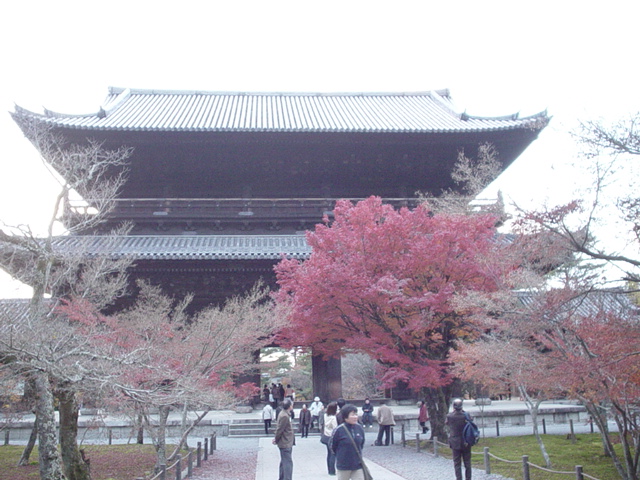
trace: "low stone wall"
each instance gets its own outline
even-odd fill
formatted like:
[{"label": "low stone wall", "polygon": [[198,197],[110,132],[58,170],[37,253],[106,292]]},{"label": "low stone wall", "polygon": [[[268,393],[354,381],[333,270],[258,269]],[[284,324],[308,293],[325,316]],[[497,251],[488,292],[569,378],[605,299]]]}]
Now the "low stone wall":
[{"label": "low stone wall", "polygon": [[[112,421],[106,422],[95,419],[90,420],[78,420],[78,438],[80,443],[107,443],[111,440],[113,444],[135,443],[137,439],[137,427],[132,426],[128,421]],[[218,436],[229,436],[229,422],[218,422],[214,423],[210,420],[204,419],[191,431],[189,438],[200,438],[209,437],[215,433]],[[33,422],[19,422],[12,426],[4,432],[4,437],[0,438],[0,442],[17,443],[27,443],[33,426]],[[169,420],[166,435],[168,439],[181,437],[181,432],[180,422]],[[150,443],[149,434],[145,430],[144,435],[145,439],[144,443]]]},{"label": "low stone wall", "polygon": [[[474,410],[470,412],[476,424],[480,427],[494,427],[497,421],[500,426],[517,426],[532,425],[532,421],[531,416],[526,408],[514,410],[502,410],[496,409]],[[588,418],[585,407],[578,405],[567,406],[559,407],[541,407],[538,414],[538,423],[542,424],[543,418],[547,424],[568,424],[571,419],[576,423],[581,421],[586,422]],[[404,424],[406,430],[419,430],[419,425],[417,413],[395,415],[396,423],[399,425]]]}]

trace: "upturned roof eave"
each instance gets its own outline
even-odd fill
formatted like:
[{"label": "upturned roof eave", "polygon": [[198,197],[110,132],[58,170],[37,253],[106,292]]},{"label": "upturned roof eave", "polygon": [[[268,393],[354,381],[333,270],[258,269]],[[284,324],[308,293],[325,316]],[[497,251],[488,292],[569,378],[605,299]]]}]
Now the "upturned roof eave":
[{"label": "upturned roof eave", "polygon": [[[110,87],[110,93],[96,113],[64,114],[47,109],[41,114],[15,105],[15,115],[28,116],[59,128],[73,130],[127,132],[199,132],[222,133],[327,133],[350,134],[358,133],[371,134],[434,134],[484,132],[492,132],[527,129],[541,130],[550,121],[546,110],[520,119],[518,113],[497,117],[480,117],[456,112],[447,90],[421,92],[361,93],[329,93],[273,92],[264,93],[150,90],[124,89]],[[118,124],[119,118],[114,124],[113,117],[120,114],[128,115],[129,104],[135,95],[166,95],[179,96],[207,95],[238,98],[251,97],[291,97],[328,99],[327,107],[331,102],[331,98],[365,99],[359,104],[370,109],[374,115],[381,115],[380,120],[369,125],[361,125],[368,122],[356,117],[348,118],[355,113],[347,109],[338,113],[344,116],[343,122],[337,121],[334,125],[298,126],[281,125],[273,127],[258,126],[192,125],[176,125],[172,122],[164,122],[131,124],[129,119]],[[413,107],[407,102],[386,106],[368,101],[377,97],[390,98],[417,98],[423,108],[433,109],[426,117],[421,113],[422,119],[416,123],[434,122],[434,128],[419,125],[415,127],[404,121],[384,123],[383,117],[388,113],[397,118],[408,115]],[[425,107],[424,100],[427,96],[433,107]],[[436,115],[430,120],[425,119],[431,115]],[[157,108],[148,106],[144,108]]]}]

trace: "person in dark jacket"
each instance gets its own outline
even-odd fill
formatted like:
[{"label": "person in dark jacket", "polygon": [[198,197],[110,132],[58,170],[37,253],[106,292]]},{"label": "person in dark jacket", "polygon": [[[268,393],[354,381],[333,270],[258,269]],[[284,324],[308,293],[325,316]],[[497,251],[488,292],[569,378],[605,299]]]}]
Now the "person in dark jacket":
[{"label": "person in dark jacket", "polygon": [[348,403],[341,410],[344,422],[337,427],[334,431],[329,445],[335,454],[339,480],[354,480],[363,478],[361,455],[365,440],[365,432],[363,427],[358,422],[358,418],[357,407]]},{"label": "person in dark jacket", "polygon": [[292,456],[292,448],[295,443],[295,439],[291,423],[291,418],[290,413],[293,408],[293,403],[289,398],[282,401],[282,409],[277,418],[277,421],[274,439],[272,441],[273,444],[277,445],[280,451],[279,480],[292,480],[293,463]]},{"label": "person in dark jacket", "polygon": [[309,430],[312,419],[311,413],[306,404],[304,404],[299,414],[299,422],[301,434],[301,438],[308,438]]},{"label": "person in dark jacket", "polygon": [[465,480],[471,480],[472,476],[471,459],[471,446],[465,443],[463,437],[463,430],[466,423],[465,413],[463,409],[463,400],[457,397],[453,402],[453,411],[447,415],[446,424],[449,429],[449,445],[452,450],[456,480],[462,480],[462,470],[461,463],[464,462],[465,470]]},{"label": "person in dark jacket", "polygon": [[363,412],[362,419],[362,425],[368,428],[372,428],[373,416],[373,412],[374,408],[370,401],[371,400],[367,397],[362,408]]}]

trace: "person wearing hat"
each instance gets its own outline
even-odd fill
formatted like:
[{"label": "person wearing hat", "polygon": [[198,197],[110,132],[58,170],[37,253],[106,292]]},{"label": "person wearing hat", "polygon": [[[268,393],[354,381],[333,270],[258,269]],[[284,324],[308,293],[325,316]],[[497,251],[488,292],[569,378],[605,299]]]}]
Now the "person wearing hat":
[{"label": "person wearing hat", "polygon": [[309,405],[309,410],[311,414],[311,423],[310,427],[312,430],[315,423],[320,432],[320,426],[319,417],[320,411],[325,407],[318,396],[316,396],[313,402]]},{"label": "person wearing hat", "polygon": [[448,414],[446,418],[446,424],[449,429],[449,445],[452,450],[455,475],[457,480],[462,480],[462,467],[461,463],[464,462],[465,472],[465,480],[471,480],[472,475],[471,460],[471,446],[465,443],[463,437],[463,432],[466,422],[465,412],[463,409],[463,400],[457,397],[453,402],[453,411]]}]

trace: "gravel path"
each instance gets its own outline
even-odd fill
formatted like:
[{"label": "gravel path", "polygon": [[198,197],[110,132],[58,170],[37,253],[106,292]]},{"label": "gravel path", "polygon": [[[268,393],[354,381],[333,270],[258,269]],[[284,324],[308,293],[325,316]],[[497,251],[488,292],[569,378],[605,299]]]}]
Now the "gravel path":
[{"label": "gravel path", "polygon": [[[364,457],[373,461],[408,480],[455,480],[452,460],[441,457],[436,457],[425,452],[418,453],[413,449],[396,444],[388,447],[368,447],[364,449]],[[473,480],[503,480],[506,478],[496,474],[487,475],[483,470],[473,469]]]},{"label": "gravel path", "polygon": [[202,467],[194,470],[193,480],[255,480],[256,472],[258,448],[258,438],[240,438],[218,437],[216,444],[216,451],[210,456],[206,462],[202,462]]}]

